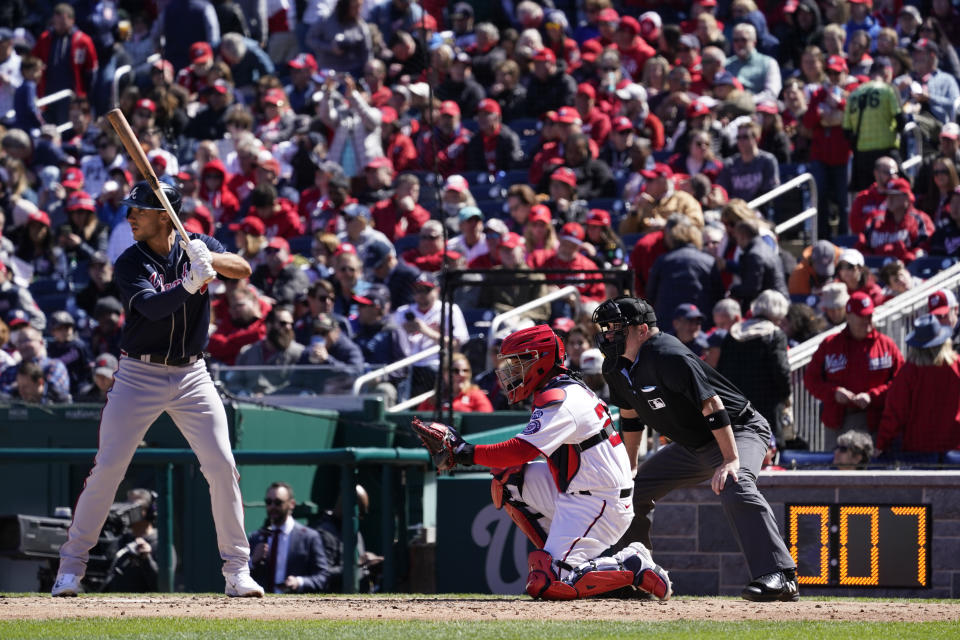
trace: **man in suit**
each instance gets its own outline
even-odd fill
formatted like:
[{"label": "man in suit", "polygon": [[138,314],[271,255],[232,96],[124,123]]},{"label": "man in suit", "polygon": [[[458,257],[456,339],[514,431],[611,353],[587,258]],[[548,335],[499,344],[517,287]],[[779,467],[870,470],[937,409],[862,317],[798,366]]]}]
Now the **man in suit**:
[{"label": "man in suit", "polygon": [[286,482],[274,482],[268,487],[265,500],[268,518],[263,527],[248,536],[251,549],[251,577],[269,593],[313,593],[327,591],[331,568],[320,537],[316,531],[295,521],[291,515],[296,504],[292,488]]}]

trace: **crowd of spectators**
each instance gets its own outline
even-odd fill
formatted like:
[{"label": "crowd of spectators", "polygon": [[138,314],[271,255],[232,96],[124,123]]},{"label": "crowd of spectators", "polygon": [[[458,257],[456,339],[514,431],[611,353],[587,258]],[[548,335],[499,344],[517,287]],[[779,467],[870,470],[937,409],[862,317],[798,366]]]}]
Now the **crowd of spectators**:
[{"label": "crowd of spectators", "polygon": [[[823,345],[858,350],[871,374],[840,381],[837,357],[826,352],[807,369],[807,386],[823,403],[828,434],[854,428],[885,434],[880,446],[918,421],[882,413],[887,386],[895,390],[903,359],[893,342],[877,337],[866,312],[919,284],[913,267],[929,255],[960,259],[960,130],[956,118],[960,10],[941,0],[922,6],[868,0],[772,2],[556,0],[485,3],[396,0],[164,0],[57,4],[7,0],[0,12],[0,336],[0,391],[24,402],[102,401],[126,312],[113,279],[112,263],[133,242],[122,198],[139,176],[103,116],[114,105],[123,109],[159,177],[183,190],[182,220],[188,230],[212,235],[247,259],[255,271],[248,281],[215,282],[209,351],[213,361],[234,368],[224,381],[235,394],[340,393],[361,373],[441,343],[441,286],[454,286],[449,338],[454,409],[486,412],[506,406],[492,374],[483,320],[570,283],[577,293],[519,314],[505,330],[546,321],[567,341],[569,367],[596,376],[594,359],[581,363],[596,330],[587,322],[594,304],[628,287],[654,304],[661,325],[739,384],[784,440],[790,413],[786,349],[844,322],[846,329]],[[805,247],[788,246],[773,230],[784,214],[777,205],[749,203],[806,170],[817,181],[818,243]],[[435,355],[379,383],[391,402],[431,390],[442,367]],[[901,368],[918,381],[929,357],[918,355]],[[915,176],[900,165],[910,152],[923,156]],[[931,359],[946,377],[955,360],[942,354]],[[922,147],[908,146],[903,131],[912,122]],[[867,339],[882,343],[882,355],[856,344]],[[442,273],[460,270],[468,274],[445,282]]]}]

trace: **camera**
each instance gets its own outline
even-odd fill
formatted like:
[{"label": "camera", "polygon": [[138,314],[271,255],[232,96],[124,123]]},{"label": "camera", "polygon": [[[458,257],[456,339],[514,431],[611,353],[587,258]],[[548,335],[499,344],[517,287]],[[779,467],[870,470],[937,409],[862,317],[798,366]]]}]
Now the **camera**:
[{"label": "camera", "polygon": [[415,316],[413,312],[409,311],[407,311],[404,316],[406,321],[411,322],[415,320]]}]

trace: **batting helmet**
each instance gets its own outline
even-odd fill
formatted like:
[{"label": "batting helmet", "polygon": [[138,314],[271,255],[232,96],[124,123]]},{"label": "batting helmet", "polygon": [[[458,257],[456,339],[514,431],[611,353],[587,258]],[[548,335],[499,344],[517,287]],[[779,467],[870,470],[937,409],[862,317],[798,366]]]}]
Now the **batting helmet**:
[{"label": "batting helmet", "polygon": [[565,352],[563,343],[549,326],[544,324],[517,331],[503,340],[498,357],[500,363],[497,369],[497,375],[501,385],[510,403],[516,403],[525,399],[538,389],[547,378],[555,366],[563,367]]},{"label": "batting helmet", "polygon": [[[128,206],[142,209],[151,210],[164,211],[165,210],[151,187],[147,181],[140,181],[134,185],[129,193],[122,203]],[[181,210],[182,200],[182,193],[178,188],[161,181],[161,188],[171,205],[175,213],[179,214]]]},{"label": "batting helmet", "polygon": [[645,299],[626,296],[621,296],[616,298],[609,299],[600,304],[593,313],[592,321],[600,326],[600,331],[597,335],[596,340],[598,347],[604,355],[604,371],[609,373],[615,366],[617,359],[624,354],[628,327],[637,325],[646,324],[651,327],[656,327],[657,319],[654,310]]}]

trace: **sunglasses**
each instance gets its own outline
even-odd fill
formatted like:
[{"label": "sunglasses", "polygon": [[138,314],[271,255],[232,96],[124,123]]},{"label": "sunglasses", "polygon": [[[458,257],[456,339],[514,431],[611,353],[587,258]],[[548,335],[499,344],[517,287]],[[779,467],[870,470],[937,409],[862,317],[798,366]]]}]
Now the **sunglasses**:
[{"label": "sunglasses", "polygon": [[265,498],[264,502],[266,506],[282,506],[285,502],[285,501],[278,499]]},{"label": "sunglasses", "polygon": [[949,171],[946,169],[935,169],[933,172],[934,175],[949,175]]},{"label": "sunglasses", "polygon": [[280,321],[278,320],[273,323],[281,327],[289,328],[293,328],[294,326],[294,322],[290,321]]}]

